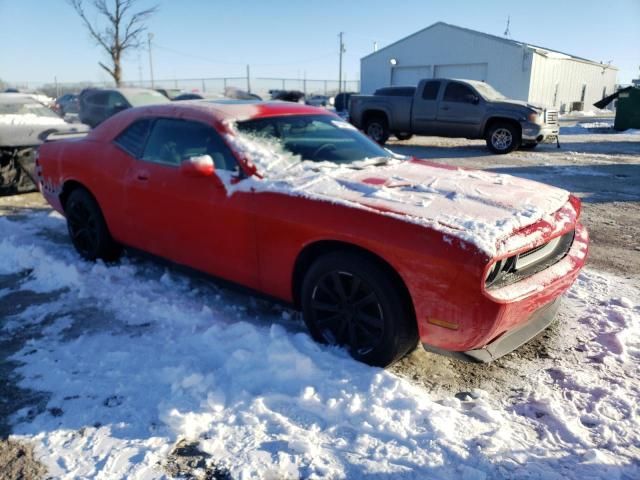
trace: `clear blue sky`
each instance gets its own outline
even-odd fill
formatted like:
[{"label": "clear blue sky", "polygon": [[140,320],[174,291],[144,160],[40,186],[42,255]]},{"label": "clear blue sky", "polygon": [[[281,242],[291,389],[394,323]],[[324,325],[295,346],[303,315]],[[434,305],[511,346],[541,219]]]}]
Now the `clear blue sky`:
[{"label": "clear blue sky", "polygon": [[[372,51],[374,40],[382,47],[438,21],[442,21],[501,36],[510,14],[512,38],[598,61],[610,61],[619,68],[618,82],[627,83],[640,75],[640,0],[587,1],[583,0],[538,0],[532,3],[509,0],[422,0],[312,1],[272,0],[268,1],[162,0],[158,2],[143,0],[143,5],[160,3],[160,11],[148,22],[157,46],[153,50],[155,78],[192,78],[243,75],[246,63],[251,64],[252,76],[279,76],[336,79],[338,74],[338,32],[343,31],[347,51],[344,63],[347,80],[359,77],[359,59]],[[108,78],[96,63],[106,58],[91,39],[73,10],[64,0],[0,0],[0,79],[12,82],[52,82],[55,75],[60,82],[85,80],[102,81]],[[147,51],[129,53],[124,63],[124,80],[149,79]]]}]

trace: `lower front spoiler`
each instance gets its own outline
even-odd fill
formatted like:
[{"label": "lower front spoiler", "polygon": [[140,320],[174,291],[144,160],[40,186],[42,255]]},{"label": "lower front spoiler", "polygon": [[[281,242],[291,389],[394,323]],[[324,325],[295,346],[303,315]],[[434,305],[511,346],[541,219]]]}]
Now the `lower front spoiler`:
[{"label": "lower front spoiler", "polygon": [[484,363],[495,360],[500,357],[513,351],[536,336],[550,325],[554,320],[556,314],[561,302],[561,297],[558,298],[534,312],[528,321],[519,327],[505,333],[489,344],[482,348],[462,352],[450,351],[431,346],[427,344],[423,344],[423,348],[427,351],[437,353],[467,361],[473,362]]}]

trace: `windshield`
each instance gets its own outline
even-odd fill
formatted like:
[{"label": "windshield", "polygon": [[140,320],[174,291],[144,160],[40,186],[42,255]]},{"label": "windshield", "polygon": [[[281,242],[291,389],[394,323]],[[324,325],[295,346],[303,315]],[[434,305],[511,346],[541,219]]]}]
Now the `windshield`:
[{"label": "windshield", "polygon": [[487,100],[499,100],[506,99],[506,97],[490,85],[483,82],[474,82],[473,85],[478,92]]},{"label": "windshield", "polygon": [[338,118],[328,115],[290,115],[264,118],[246,121],[238,122],[237,127],[239,132],[277,143],[289,156],[288,165],[303,161],[320,162],[330,162],[335,164],[356,167],[363,167],[369,164],[382,164],[394,157],[392,153],[384,149],[359,132],[350,124]]},{"label": "windshield", "polygon": [[37,102],[26,100],[24,101],[13,101],[6,103],[0,103],[0,115],[34,115],[40,117],[60,118],[57,114],[45,106]]},{"label": "windshield", "polygon": [[169,99],[160,93],[155,91],[143,91],[134,93],[126,94],[126,98],[133,107],[143,106],[147,105],[164,103],[168,103],[171,101]]}]

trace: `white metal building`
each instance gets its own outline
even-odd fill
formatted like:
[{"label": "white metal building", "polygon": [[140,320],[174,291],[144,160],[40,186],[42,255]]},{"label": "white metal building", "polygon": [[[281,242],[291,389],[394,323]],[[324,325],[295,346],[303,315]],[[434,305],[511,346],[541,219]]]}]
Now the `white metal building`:
[{"label": "white metal building", "polygon": [[391,85],[416,85],[419,80],[425,78],[463,78],[485,81],[508,97],[550,107],[554,106],[562,111],[568,111],[574,102],[582,102],[585,110],[593,109],[592,104],[615,91],[617,68],[612,66],[540,47],[444,23],[439,22],[379,50],[361,59],[361,93],[370,94],[379,88]]}]

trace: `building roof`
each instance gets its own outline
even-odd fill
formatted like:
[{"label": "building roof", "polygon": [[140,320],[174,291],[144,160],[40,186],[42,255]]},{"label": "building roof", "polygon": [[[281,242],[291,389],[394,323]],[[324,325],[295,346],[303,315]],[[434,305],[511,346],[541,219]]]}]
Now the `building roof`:
[{"label": "building roof", "polygon": [[529,48],[540,54],[551,58],[566,59],[571,59],[599,66],[607,66],[605,67],[617,70],[616,67],[562,52],[556,50],[527,43],[474,30],[442,22],[437,22],[419,31],[415,32],[372,53],[361,58],[364,59],[377,54],[388,48],[437,26],[444,26],[459,30],[476,35],[486,37],[504,43],[519,47]]}]

